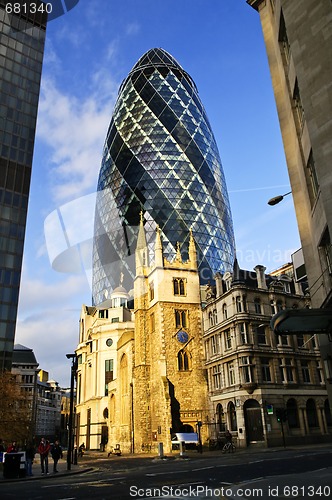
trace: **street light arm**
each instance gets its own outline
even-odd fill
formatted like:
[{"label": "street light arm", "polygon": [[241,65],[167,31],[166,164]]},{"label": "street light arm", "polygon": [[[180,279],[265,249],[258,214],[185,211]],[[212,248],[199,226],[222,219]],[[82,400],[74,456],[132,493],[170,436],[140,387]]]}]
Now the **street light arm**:
[{"label": "street light arm", "polygon": [[276,196],[270,199],[267,203],[271,206],[273,206],[281,202],[285,196],[286,196],[292,193],[292,191],[289,192],[284,194]]}]

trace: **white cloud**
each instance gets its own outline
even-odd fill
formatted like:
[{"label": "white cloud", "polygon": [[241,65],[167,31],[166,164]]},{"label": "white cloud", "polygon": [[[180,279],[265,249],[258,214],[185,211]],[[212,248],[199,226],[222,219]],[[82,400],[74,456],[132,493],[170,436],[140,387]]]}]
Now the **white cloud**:
[{"label": "white cloud", "polygon": [[78,342],[78,325],[80,310],[82,305],[79,301],[85,293],[86,298],[89,304],[90,290],[89,285],[85,276],[61,275],[58,283],[45,282],[41,279],[31,278],[26,268],[23,272],[23,278],[24,286],[21,287],[19,309],[15,342],[33,349],[40,367],[49,372],[49,377],[56,380],[63,386],[68,386],[69,366],[65,354],[74,351]]},{"label": "white cloud", "polygon": [[126,35],[131,36],[138,34],[140,30],[140,26],[138,23],[134,22],[128,24],[126,28]]},{"label": "white cloud", "polygon": [[49,78],[43,79],[39,111],[38,128],[38,137],[44,141],[49,148],[49,180],[53,199],[58,203],[76,198],[96,188],[97,178],[100,166],[103,144],[110,119],[117,88],[117,84],[107,74],[103,80],[100,73],[94,77],[94,92],[82,100],[72,95],[62,93],[57,87],[54,81]]}]

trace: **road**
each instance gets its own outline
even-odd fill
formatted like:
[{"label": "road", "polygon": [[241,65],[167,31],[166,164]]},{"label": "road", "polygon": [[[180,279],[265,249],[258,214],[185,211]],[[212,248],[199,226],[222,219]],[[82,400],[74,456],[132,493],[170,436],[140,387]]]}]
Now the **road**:
[{"label": "road", "polygon": [[146,498],[184,499],[191,498],[260,498],[268,500],[275,498],[332,498],[332,449],[330,447],[314,450],[299,450],[257,451],[253,453],[240,452],[233,455],[209,454],[201,455],[193,454],[187,459],[182,458],[166,460],[147,458],[128,458],[122,457],[89,461],[94,470],[87,473],[76,475],[50,476],[43,478],[1,484],[0,498],[16,500],[74,500],[84,499],[88,500]]}]

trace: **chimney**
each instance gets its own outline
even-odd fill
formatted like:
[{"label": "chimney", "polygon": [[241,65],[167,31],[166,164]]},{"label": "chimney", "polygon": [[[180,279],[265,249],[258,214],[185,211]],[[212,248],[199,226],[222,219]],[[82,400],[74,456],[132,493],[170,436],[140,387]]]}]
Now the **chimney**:
[{"label": "chimney", "polygon": [[262,265],[256,265],[254,269],[256,273],[258,288],[263,289],[267,289],[266,281],[265,277],[265,273],[266,267],[265,267]]}]

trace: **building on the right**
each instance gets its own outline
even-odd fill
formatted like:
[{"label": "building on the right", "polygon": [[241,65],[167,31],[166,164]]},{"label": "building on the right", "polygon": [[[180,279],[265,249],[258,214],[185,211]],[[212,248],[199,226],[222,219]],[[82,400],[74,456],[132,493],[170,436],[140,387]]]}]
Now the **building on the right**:
[{"label": "building on the right", "polygon": [[[332,149],[331,145],[332,127],[332,3],[325,0],[247,0],[247,3],[259,12],[270,69],[291,186],[313,308],[332,309],[332,249],[331,244],[332,222]],[[320,334],[319,338],[330,400],[330,405],[332,400],[332,344],[328,335]]]}]

